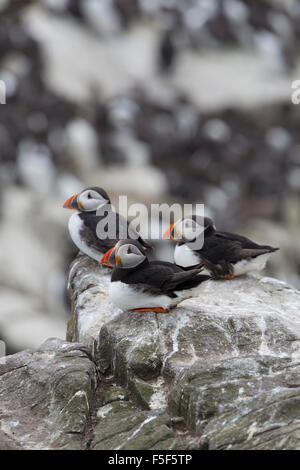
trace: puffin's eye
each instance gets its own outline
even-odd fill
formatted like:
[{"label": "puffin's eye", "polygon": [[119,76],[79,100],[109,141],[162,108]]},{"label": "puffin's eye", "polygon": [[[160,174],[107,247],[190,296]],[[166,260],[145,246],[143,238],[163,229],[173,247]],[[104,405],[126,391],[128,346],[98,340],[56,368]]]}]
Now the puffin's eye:
[{"label": "puffin's eye", "polygon": [[128,247],[127,252],[127,254],[132,254],[132,251],[130,247]]},{"label": "puffin's eye", "polygon": [[89,199],[93,198],[92,197],[90,193],[88,193],[88,197],[87,195],[88,199]]}]

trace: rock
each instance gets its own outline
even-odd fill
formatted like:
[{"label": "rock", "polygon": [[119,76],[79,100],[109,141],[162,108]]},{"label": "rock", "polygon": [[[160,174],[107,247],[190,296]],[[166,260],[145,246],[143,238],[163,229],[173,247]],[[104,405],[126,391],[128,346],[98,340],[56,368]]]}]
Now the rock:
[{"label": "rock", "polygon": [[[285,450],[299,449],[299,411],[300,399],[298,382],[298,388],[290,390],[286,388],[273,390],[272,394],[266,391],[248,401],[242,413],[239,410],[222,416],[222,422],[220,421],[221,417],[212,420],[206,429],[202,439],[203,445],[209,445],[209,449],[226,449]],[[299,376],[299,366],[296,374]]]},{"label": "rock", "polygon": [[154,393],[155,393],[154,389],[151,384],[137,378],[134,378],[130,381],[129,386],[130,388],[133,392],[136,397],[139,404],[145,409],[150,409],[151,400]]},{"label": "rock", "polygon": [[[128,401],[120,400],[118,400],[103,406],[98,409],[97,413],[97,417],[98,419],[102,419],[109,415],[126,411],[130,411],[134,409],[133,405]],[[102,428],[102,423],[101,426]]]},{"label": "rock", "polygon": [[99,331],[104,323],[108,321],[112,318],[112,306],[107,297],[107,292],[110,279],[110,269],[102,267],[94,260],[83,255],[79,254],[72,264],[69,273],[69,289],[71,293],[72,313],[68,324],[67,339],[73,341],[77,338],[81,338],[89,346],[94,347],[96,342],[98,341]]},{"label": "rock", "polygon": [[[299,380],[300,358],[300,292],[281,281],[254,274],[228,281],[209,281],[200,297],[187,300],[174,309],[169,316],[152,313],[124,313],[112,306],[107,297],[108,270],[104,271],[83,255],[74,261],[70,271],[70,293],[73,304],[73,326],[69,333],[69,338],[93,346],[93,357],[103,374],[112,373],[116,381],[130,391],[133,401],[146,411],[127,410],[121,420],[121,412],[105,415],[105,427],[96,426],[91,448],[132,448],[133,442],[139,449],[142,441],[126,441],[147,418],[164,410],[178,421],[183,417],[184,439],[180,445],[186,448],[226,449],[231,448],[295,449],[300,447],[300,436],[297,425],[300,415],[300,384]],[[166,432],[162,439],[166,442],[175,439]],[[146,448],[152,448],[155,444],[147,440]],[[108,445],[108,436],[114,437],[112,443]]]},{"label": "rock", "polygon": [[36,352],[28,350],[7,357],[5,365],[0,365],[0,420],[1,424],[0,435],[0,449],[81,449],[83,437],[91,402],[96,385],[96,367],[89,357],[88,350],[84,346],[77,343],[68,343],[58,339],[48,339]]},{"label": "rock", "polygon": [[7,357],[0,367],[0,449],[89,449],[102,450],[243,449],[298,449],[300,445],[299,421],[300,415],[300,317],[299,313],[300,293],[283,282],[255,275],[228,281],[208,281],[200,297],[186,300],[169,315],[123,313],[112,306],[106,296],[110,273],[84,255],[79,255],[70,268],[69,285],[73,310],[68,332],[69,342],[51,338],[35,351],[27,350]]},{"label": "rock", "polygon": [[4,433],[1,430],[0,433],[0,450],[22,450],[22,447],[18,445]]},{"label": "rock", "polygon": [[127,400],[128,398],[128,394],[126,390],[123,387],[115,386],[103,394],[102,400],[101,400],[103,405],[114,402],[118,401]]},{"label": "rock", "polygon": [[91,449],[96,450],[137,450],[160,449],[174,449],[179,444],[173,432],[170,428],[170,419],[166,412],[162,412],[149,414],[145,412],[137,411],[125,411],[114,414],[113,409],[112,412],[105,416],[97,425],[94,431],[94,438],[91,445]]}]

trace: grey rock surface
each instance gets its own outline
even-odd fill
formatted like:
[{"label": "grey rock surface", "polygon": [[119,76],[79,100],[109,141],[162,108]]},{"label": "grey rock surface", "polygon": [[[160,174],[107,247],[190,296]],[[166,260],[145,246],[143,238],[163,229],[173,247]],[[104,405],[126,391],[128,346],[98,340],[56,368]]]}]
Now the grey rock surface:
[{"label": "grey rock surface", "polygon": [[49,339],[37,351],[27,350],[6,358],[6,363],[0,366],[0,449],[93,449],[98,450],[179,449],[300,449],[300,293],[286,284],[270,278],[253,275],[228,281],[209,281],[199,297],[185,301],[168,315],[152,313],[124,313],[112,306],[107,296],[110,273],[82,254],[72,264],[69,277],[69,287],[72,304],[72,312],[67,333],[68,342],[57,339]]},{"label": "grey rock surface", "polygon": [[[226,449],[247,449],[258,448],[299,449],[300,445],[298,425],[300,416],[300,293],[285,283],[254,274],[229,281],[208,281],[201,297],[190,299],[184,302],[169,315],[151,313],[124,313],[112,306],[107,297],[107,285],[109,281],[109,272],[99,267],[85,257],[80,255],[74,262],[70,272],[70,292],[73,303],[73,326],[69,331],[69,340],[80,341],[92,346],[94,359],[103,374],[111,373],[117,382],[129,390],[135,404],[149,413],[165,411],[173,418],[183,417],[185,444],[191,448]],[[100,422],[96,426],[92,446],[108,446]],[[133,412],[136,426],[142,421],[142,417]],[[133,423],[131,428],[123,431],[123,437],[135,429]],[[128,420],[132,411],[126,410]],[[116,447],[121,443],[116,436]]]},{"label": "grey rock surface", "polygon": [[175,437],[171,427],[170,418],[166,412],[154,413],[150,414],[142,411],[133,410],[126,406],[126,402],[119,402],[123,407],[110,406],[105,416],[100,419],[93,432],[94,436],[91,445],[91,449],[98,450],[123,450],[174,449],[178,448],[178,441]]},{"label": "grey rock surface", "polygon": [[96,367],[89,357],[87,349],[83,345],[68,343],[58,339],[49,339],[35,352],[28,350],[7,357],[6,363],[0,366],[0,449],[81,449],[83,437],[91,402],[96,385]]}]

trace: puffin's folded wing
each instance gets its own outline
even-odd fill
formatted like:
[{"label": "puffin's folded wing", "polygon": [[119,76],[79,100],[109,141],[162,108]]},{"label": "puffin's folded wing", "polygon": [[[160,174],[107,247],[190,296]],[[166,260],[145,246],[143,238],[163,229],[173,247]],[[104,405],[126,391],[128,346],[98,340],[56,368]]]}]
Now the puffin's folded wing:
[{"label": "puffin's folded wing", "polygon": [[204,248],[200,252],[202,260],[207,268],[206,260],[208,263],[217,264],[225,261],[230,262],[236,260],[236,257],[242,249],[242,245],[240,242],[227,239],[219,239],[215,236],[211,236],[207,241]]},{"label": "puffin's folded wing", "polygon": [[236,260],[238,261],[244,259],[255,258],[255,257],[274,252],[278,250],[277,248],[267,247],[268,248],[250,249],[244,249],[242,248],[235,253]]},{"label": "puffin's folded wing", "polygon": [[110,249],[115,246],[117,242],[117,238],[110,238],[103,235],[101,238],[99,235],[98,226],[99,222],[104,219],[102,217],[97,215],[84,213],[80,215],[82,222],[82,227],[80,231],[80,234],[85,241],[88,245],[90,247],[103,252],[107,252]]},{"label": "puffin's folded wing", "polygon": [[202,282],[210,279],[210,276],[198,274],[202,271],[198,269],[193,269],[193,270],[178,272],[174,273],[167,278],[163,284],[163,289],[172,291],[174,290],[189,289],[198,286]]},{"label": "puffin's folded wing", "polygon": [[263,246],[255,244],[249,240],[249,243],[236,240],[237,241],[229,241],[228,239],[228,243],[223,247],[224,251],[223,256],[224,261],[231,262],[229,263],[234,263],[244,259],[254,258],[258,256],[277,251],[277,249],[270,246]]},{"label": "puffin's folded wing", "polygon": [[230,242],[238,242],[243,249],[262,249],[269,250],[265,253],[276,251],[280,248],[274,248],[268,245],[260,245],[245,237],[240,235],[227,232],[216,232],[215,235],[219,240],[223,239],[224,241],[226,240]]},{"label": "puffin's folded wing", "polygon": [[129,227],[129,223],[124,217],[117,213],[107,209],[103,215],[84,213],[80,214],[83,223],[82,234],[90,247],[107,251],[111,248],[115,246],[118,240],[130,238],[138,240],[145,249],[152,249],[151,245],[144,241],[135,230]]}]

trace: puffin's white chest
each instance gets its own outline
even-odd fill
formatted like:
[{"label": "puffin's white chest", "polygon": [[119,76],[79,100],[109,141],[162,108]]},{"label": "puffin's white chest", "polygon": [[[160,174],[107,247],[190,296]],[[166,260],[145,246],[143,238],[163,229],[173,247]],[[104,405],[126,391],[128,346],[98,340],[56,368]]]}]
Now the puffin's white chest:
[{"label": "puffin's white chest", "polygon": [[175,263],[179,266],[186,267],[196,266],[197,265],[201,262],[199,258],[186,244],[181,244],[183,245],[176,245],[174,256]]},{"label": "puffin's white chest", "polygon": [[68,229],[71,237],[74,243],[80,251],[84,253],[95,260],[100,261],[104,253],[98,251],[93,248],[88,246],[84,239],[81,237],[80,233],[83,227],[83,222],[78,213],[73,213],[69,220]]},{"label": "puffin's white chest", "polygon": [[132,310],[140,308],[148,308],[160,307],[166,309],[178,302],[166,295],[152,295],[144,291],[139,290],[132,285],[126,284],[120,281],[111,282],[109,288],[109,297],[112,302],[123,311]]},{"label": "puffin's white chest", "polygon": [[242,260],[238,262],[234,265],[234,274],[235,276],[239,276],[252,271],[260,271],[264,269],[266,265],[267,261],[271,254],[272,253],[266,253],[255,258]]}]

